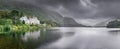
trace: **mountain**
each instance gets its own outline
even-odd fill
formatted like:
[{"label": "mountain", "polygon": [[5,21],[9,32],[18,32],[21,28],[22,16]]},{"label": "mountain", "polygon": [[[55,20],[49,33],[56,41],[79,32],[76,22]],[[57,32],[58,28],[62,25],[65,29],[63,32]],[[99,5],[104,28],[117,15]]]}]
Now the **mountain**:
[{"label": "mountain", "polygon": [[86,26],[78,23],[73,19],[68,17],[64,17],[64,21],[63,19],[64,23],[64,25],[62,26],[67,27],[84,27]]},{"label": "mountain", "polygon": [[101,22],[93,26],[96,27],[106,27],[107,23],[109,22],[107,21],[103,21],[105,22]]},{"label": "mountain", "polygon": [[96,27],[106,27],[108,23],[112,21],[117,20],[118,19],[110,19],[106,20],[95,25],[93,26]]},{"label": "mountain", "polygon": [[67,27],[77,27],[80,26],[78,27],[83,26],[85,25],[78,24],[74,19],[66,17],[64,17],[57,12],[46,9],[45,8],[36,6],[32,4],[21,2],[20,2],[13,0],[0,0],[0,10],[18,10],[25,13],[25,14],[30,15],[34,15],[41,18],[41,20],[44,19],[50,20],[56,22],[58,24],[60,25],[58,26]]}]

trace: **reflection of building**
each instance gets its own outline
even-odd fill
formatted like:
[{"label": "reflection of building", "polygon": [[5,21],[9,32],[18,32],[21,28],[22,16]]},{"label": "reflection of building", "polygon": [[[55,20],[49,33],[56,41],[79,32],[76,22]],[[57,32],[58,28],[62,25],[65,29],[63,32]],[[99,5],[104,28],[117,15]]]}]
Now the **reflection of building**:
[{"label": "reflection of building", "polygon": [[35,31],[33,32],[29,32],[25,34],[22,38],[24,41],[28,41],[29,39],[33,39],[37,40],[40,36],[40,31]]},{"label": "reflection of building", "polygon": [[20,18],[20,20],[25,21],[25,24],[40,24],[40,21],[36,18],[38,17],[27,18],[27,16],[22,16],[24,17]]}]

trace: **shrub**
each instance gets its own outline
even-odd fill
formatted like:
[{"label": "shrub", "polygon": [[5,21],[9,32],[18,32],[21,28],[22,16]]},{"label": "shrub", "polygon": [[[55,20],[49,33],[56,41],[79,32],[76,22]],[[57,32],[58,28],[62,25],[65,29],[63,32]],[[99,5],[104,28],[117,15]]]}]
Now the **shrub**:
[{"label": "shrub", "polygon": [[18,31],[18,27],[14,25],[12,25],[12,29],[10,30],[17,31]]},{"label": "shrub", "polygon": [[7,32],[11,31],[10,30],[10,26],[9,25],[5,25],[4,27],[4,31]]},{"label": "shrub", "polygon": [[0,26],[0,32],[3,32],[4,30],[4,28],[1,24]]},{"label": "shrub", "polygon": [[10,19],[0,19],[0,25],[8,25],[12,24],[12,20]]}]

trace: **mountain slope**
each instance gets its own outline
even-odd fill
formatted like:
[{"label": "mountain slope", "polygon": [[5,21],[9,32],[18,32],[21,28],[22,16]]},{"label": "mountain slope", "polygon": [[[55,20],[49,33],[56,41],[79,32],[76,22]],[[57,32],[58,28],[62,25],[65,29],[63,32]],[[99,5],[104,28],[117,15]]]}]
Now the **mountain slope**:
[{"label": "mountain slope", "polygon": [[64,17],[64,27],[85,27],[85,25],[79,24],[73,19],[72,18]]},{"label": "mountain slope", "polygon": [[74,27],[81,26],[85,26],[80,24],[79,24],[71,18],[64,17],[62,16],[58,13],[54,11],[49,10],[42,7],[39,7],[32,4],[21,2],[20,2],[13,0],[0,0],[0,10],[11,10],[15,9],[25,13],[26,14],[30,15],[34,15],[41,18],[41,19],[45,19],[50,20],[55,22],[61,26]]}]

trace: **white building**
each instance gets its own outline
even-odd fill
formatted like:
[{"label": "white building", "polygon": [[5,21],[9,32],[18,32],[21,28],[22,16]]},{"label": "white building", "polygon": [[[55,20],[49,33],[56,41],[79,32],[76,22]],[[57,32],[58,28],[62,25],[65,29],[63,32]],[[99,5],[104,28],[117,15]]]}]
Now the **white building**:
[{"label": "white building", "polygon": [[33,17],[28,19],[27,16],[24,16],[19,19],[26,22],[24,23],[26,24],[40,24],[40,21],[36,18],[38,17],[34,17],[33,15]]}]

